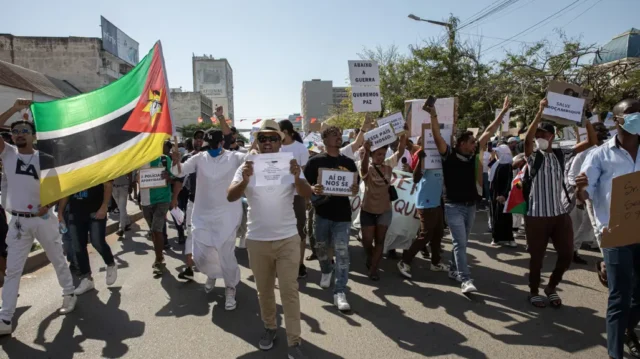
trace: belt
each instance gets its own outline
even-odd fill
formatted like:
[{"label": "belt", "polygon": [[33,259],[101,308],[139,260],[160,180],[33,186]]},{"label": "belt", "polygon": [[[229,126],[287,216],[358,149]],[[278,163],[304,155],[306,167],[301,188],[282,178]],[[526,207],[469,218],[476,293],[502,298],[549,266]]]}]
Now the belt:
[{"label": "belt", "polygon": [[11,215],[14,216],[26,218],[31,218],[38,217],[38,215],[33,213],[18,212],[14,211],[10,211]]}]

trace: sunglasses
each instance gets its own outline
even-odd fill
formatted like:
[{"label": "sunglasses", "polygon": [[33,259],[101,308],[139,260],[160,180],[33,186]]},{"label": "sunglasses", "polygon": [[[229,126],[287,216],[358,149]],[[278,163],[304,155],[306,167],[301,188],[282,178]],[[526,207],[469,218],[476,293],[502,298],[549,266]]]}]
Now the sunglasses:
[{"label": "sunglasses", "polygon": [[26,134],[30,134],[33,132],[28,128],[15,128],[11,130],[11,133],[14,135]]},{"label": "sunglasses", "polygon": [[258,138],[257,138],[260,143],[273,142],[279,142],[281,139],[279,135],[272,135],[270,136],[258,136]]}]

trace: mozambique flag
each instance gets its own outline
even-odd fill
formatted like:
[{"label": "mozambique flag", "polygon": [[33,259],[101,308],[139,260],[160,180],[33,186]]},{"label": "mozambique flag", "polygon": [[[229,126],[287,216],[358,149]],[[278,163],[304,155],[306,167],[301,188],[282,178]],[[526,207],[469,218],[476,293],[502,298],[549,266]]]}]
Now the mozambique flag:
[{"label": "mozambique flag", "polygon": [[508,197],[505,203],[504,209],[504,213],[521,214],[526,214],[527,210],[527,203],[524,198],[523,185],[522,183],[527,166],[525,165],[518,173],[514,179],[513,178],[511,189]]},{"label": "mozambique flag", "polygon": [[31,109],[36,127],[37,147],[46,156],[41,156],[41,173],[40,177],[41,203],[48,204],[82,190],[108,181],[131,172],[161,155],[164,141],[175,133],[170,113],[167,79],[161,44],[159,40],[140,63],[127,74],[115,82],[89,93],[50,102],[32,104]]}]

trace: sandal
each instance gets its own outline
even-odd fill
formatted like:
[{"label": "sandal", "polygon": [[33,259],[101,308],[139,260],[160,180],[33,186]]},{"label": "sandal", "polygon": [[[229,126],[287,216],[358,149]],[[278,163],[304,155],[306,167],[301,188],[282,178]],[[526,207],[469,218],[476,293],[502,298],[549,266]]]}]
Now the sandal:
[{"label": "sandal", "polygon": [[546,306],[545,298],[543,296],[537,295],[530,295],[528,299],[529,299],[530,304],[537,308],[545,308]]},{"label": "sandal", "polygon": [[604,263],[603,262],[601,259],[600,261],[596,262],[596,270],[599,282],[603,285],[603,286],[608,288],[608,281],[606,273],[606,268],[604,274],[601,268],[602,266],[600,265]]},{"label": "sandal", "polygon": [[547,297],[549,301],[550,306],[556,308],[558,308],[562,306],[562,301],[558,294],[554,292],[554,293],[547,294]]}]

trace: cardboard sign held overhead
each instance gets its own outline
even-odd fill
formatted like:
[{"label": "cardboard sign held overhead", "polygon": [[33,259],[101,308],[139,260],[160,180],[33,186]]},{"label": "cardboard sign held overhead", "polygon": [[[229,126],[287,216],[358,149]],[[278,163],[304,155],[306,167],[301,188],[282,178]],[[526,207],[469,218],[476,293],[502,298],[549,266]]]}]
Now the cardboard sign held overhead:
[{"label": "cardboard sign held overhead", "polygon": [[[411,100],[405,101],[405,119],[409,126],[410,136],[420,136],[422,131],[422,124],[430,124],[430,115],[422,109],[426,100],[421,99],[419,100]],[[453,125],[456,123],[457,113],[457,98],[452,97],[448,98],[436,99],[435,106],[438,117],[438,122],[441,124],[448,124]]]},{"label": "cardboard sign held overhead", "polygon": [[640,243],[640,238],[637,234],[640,230],[640,172],[633,172],[613,179],[610,208],[610,218],[608,228],[603,229],[601,248],[612,248],[631,244]]},{"label": "cardboard sign held overhead", "polygon": [[386,124],[391,124],[396,134],[400,135],[404,132],[404,128],[405,122],[401,112],[397,112],[385,117],[377,120],[378,127],[380,127]]},{"label": "cardboard sign held overhead", "polygon": [[[502,121],[501,132],[504,133],[509,131],[510,113],[512,111],[507,111],[507,113],[503,116]],[[501,112],[503,110],[501,109],[496,109],[495,112],[495,117],[497,118]]]},{"label": "cardboard sign held overhead", "polygon": [[380,91],[378,86],[360,87],[352,86],[352,98],[353,110],[355,113],[370,112],[381,112],[381,98]]},{"label": "cardboard sign held overhead", "polygon": [[[433,136],[430,124],[423,124],[422,127],[424,146],[425,149],[437,149]],[[447,144],[447,145],[451,146],[453,134],[453,128],[451,125],[441,124],[440,127],[440,133],[443,138]]]},{"label": "cardboard sign held overhead", "polygon": [[349,60],[348,62],[351,85],[354,86],[380,86],[380,79],[378,63],[376,61],[368,60]]},{"label": "cardboard sign held overhead", "polygon": [[380,127],[376,128],[367,132],[364,136],[365,141],[371,141],[371,151],[374,151],[382,147],[390,144],[394,142],[397,138],[396,134],[394,133],[393,129],[389,123]]},{"label": "cardboard sign held overhead", "polygon": [[[585,105],[589,105],[591,101],[592,95],[591,91],[576,85],[558,81],[551,81],[549,84],[547,98],[549,102],[549,107],[555,108],[550,110],[546,109],[543,112],[543,119],[555,122],[562,125],[575,125],[582,120],[582,115]],[[563,97],[558,97],[557,95],[573,97],[574,101]],[[580,111],[579,120],[576,121],[577,117],[576,111]],[[583,108],[578,108],[581,103]],[[581,98],[583,101],[576,100]]]}]

